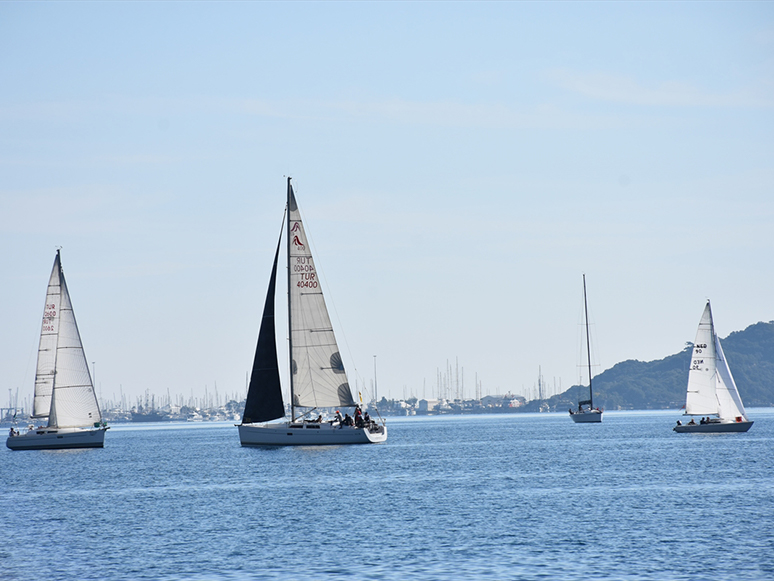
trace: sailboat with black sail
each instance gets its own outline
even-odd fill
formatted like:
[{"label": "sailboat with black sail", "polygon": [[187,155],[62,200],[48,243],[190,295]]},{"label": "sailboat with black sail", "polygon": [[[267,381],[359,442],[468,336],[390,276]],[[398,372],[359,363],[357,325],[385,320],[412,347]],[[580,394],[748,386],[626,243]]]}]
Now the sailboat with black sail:
[{"label": "sailboat with black sail", "polygon": [[693,417],[688,423],[677,421],[674,431],[682,433],[747,432],[754,422],[749,420],[718,337],[715,331],[710,303],[708,299],[701,318],[692,350],[692,356],[688,379],[685,410],[685,415],[702,417],[698,423]]},{"label": "sailboat with black sail", "polygon": [[[12,428],[6,443],[8,448],[15,450],[81,448],[103,448],[105,432],[108,428],[103,422],[76,321],[61,263],[60,253],[58,249],[48,285],[39,345],[35,383],[32,420],[41,423],[39,427],[30,426],[24,434]],[[46,425],[42,425],[43,420],[47,420]]]},{"label": "sailboat with black sail", "polygon": [[331,421],[313,421],[309,416],[316,413],[319,419],[324,408],[356,408],[339,351],[290,179],[288,177],[287,190],[286,222],[288,297],[290,419],[286,420],[280,377],[276,342],[274,309],[278,259],[282,238],[281,232],[271,273],[242,423],[238,425],[241,444],[245,446],[311,445],[338,445],[383,442],[387,437],[387,426],[369,420],[352,425],[337,418]]},{"label": "sailboat with black sail", "polygon": [[585,397],[585,389],[581,386],[584,395],[579,398],[578,410],[569,409],[569,413],[575,423],[601,423],[603,411],[593,406],[592,370],[590,352],[590,343],[589,324],[587,302],[585,274],[584,273],[583,280],[584,314],[585,324],[586,351],[588,364],[589,375],[588,398]]}]

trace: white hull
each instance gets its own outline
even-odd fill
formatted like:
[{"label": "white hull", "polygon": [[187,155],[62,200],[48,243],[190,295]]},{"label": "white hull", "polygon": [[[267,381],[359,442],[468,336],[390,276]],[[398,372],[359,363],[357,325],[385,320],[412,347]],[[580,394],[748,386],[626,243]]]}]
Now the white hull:
[{"label": "white hull", "polygon": [[7,447],[13,450],[42,450],[84,448],[102,448],[104,444],[104,438],[107,427],[99,428],[42,428],[35,430],[31,430],[24,434],[9,436],[6,442]]},{"label": "white hull", "polygon": [[754,421],[748,421],[736,422],[730,421],[728,422],[714,422],[703,424],[684,424],[673,427],[673,430],[679,433],[711,433],[748,432]]},{"label": "white hull", "polygon": [[594,409],[595,410],[588,410],[580,412],[571,412],[570,416],[575,423],[602,423],[602,411]]},{"label": "white hull", "polygon": [[377,426],[371,430],[346,426],[333,425],[329,423],[298,422],[294,423],[283,422],[281,423],[251,424],[242,424],[238,425],[240,439],[242,446],[326,445],[364,444],[382,442],[387,439],[387,430],[385,425]]}]

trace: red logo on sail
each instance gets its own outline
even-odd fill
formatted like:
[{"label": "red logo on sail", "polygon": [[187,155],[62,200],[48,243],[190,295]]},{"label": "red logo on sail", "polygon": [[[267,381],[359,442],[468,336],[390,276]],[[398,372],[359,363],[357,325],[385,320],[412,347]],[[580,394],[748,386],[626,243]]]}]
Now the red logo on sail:
[{"label": "red logo on sail", "polygon": [[304,251],[305,247],[300,241],[298,237],[299,236],[294,236],[293,239],[293,244],[300,249]]},{"label": "red logo on sail", "polygon": [[300,224],[299,222],[295,222],[291,230],[291,232],[295,232],[300,230]]}]

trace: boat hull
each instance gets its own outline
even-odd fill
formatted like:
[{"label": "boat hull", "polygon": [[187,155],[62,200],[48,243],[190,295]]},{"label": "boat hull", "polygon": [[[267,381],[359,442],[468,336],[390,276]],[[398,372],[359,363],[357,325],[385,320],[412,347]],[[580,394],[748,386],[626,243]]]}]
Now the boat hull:
[{"label": "boat hull", "polygon": [[574,412],[569,415],[575,423],[602,423],[602,411],[596,410],[589,410],[591,411]]},{"label": "boat hull", "polygon": [[308,446],[331,445],[365,444],[383,442],[387,437],[387,428],[383,425],[370,429],[333,425],[329,423],[317,423],[309,422],[299,423],[281,422],[283,423],[251,424],[242,424],[238,425],[241,446],[275,446],[304,445]]},{"label": "boat hull", "polygon": [[63,429],[53,428],[46,428],[31,430],[24,434],[9,436],[5,445],[12,450],[44,450],[86,448],[104,448],[104,438],[107,427],[100,428],[67,428]]},{"label": "boat hull", "polygon": [[673,430],[679,433],[727,433],[734,432],[739,433],[748,431],[754,422],[752,421],[744,421],[742,422],[726,422],[702,424],[686,424],[675,426]]}]

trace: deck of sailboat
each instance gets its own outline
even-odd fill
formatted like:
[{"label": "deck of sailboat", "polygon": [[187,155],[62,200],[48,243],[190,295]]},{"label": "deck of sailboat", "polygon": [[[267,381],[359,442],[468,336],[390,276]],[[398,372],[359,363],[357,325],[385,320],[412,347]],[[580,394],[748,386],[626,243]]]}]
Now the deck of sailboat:
[{"label": "deck of sailboat", "polygon": [[676,425],[673,430],[679,433],[727,433],[734,432],[739,433],[748,431],[754,422],[752,421],[743,421],[741,422],[713,422],[702,424],[698,423],[694,424],[686,424]]},{"label": "deck of sailboat", "polygon": [[590,410],[578,411],[571,411],[570,414],[571,417],[575,423],[602,423],[602,411],[594,409]]},{"label": "deck of sailboat", "polygon": [[371,429],[365,428],[359,428],[326,422],[319,423],[313,422],[281,422],[277,423],[249,424],[238,424],[240,441],[243,446],[333,445],[377,443],[385,441],[387,436],[387,428],[383,425],[374,425]]},{"label": "deck of sailboat", "polygon": [[31,430],[26,433],[7,437],[6,446],[12,450],[50,450],[84,448],[104,448],[104,438],[107,427],[97,428],[68,428],[64,429],[48,428],[42,428],[35,430]]}]

